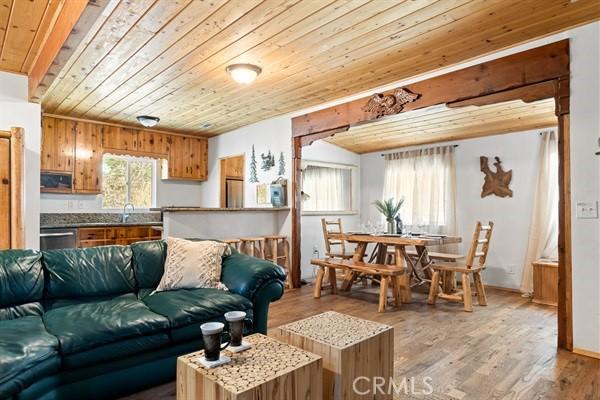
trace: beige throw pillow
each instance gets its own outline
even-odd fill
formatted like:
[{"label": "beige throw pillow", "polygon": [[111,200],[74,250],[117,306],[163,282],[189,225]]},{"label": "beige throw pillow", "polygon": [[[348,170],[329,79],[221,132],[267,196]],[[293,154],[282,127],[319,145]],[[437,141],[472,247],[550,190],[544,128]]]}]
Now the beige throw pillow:
[{"label": "beige throw pillow", "polygon": [[222,257],[231,253],[230,247],[226,244],[214,241],[192,241],[176,238],[168,238],[167,239],[167,255],[165,263],[164,273],[158,286],[153,293],[170,290],[179,289],[212,288],[227,290],[226,286],[220,282],[222,266]]}]

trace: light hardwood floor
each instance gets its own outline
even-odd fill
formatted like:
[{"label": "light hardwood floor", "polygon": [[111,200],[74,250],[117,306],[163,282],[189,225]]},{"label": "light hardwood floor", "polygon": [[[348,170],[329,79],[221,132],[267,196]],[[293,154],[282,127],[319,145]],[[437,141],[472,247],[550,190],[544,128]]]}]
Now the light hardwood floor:
[{"label": "light hardwood floor", "polygon": [[[415,395],[400,393],[397,399],[474,400],[497,399],[551,399],[600,400],[600,360],[556,350],[556,312],[554,307],[533,304],[518,294],[488,288],[488,307],[475,306],[472,313],[463,312],[461,304],[441,302],[435,306],[427,306],[425,293],[414,293],[412,304],[404,304],[400,310],[390,306],[385,314],[377,314],[377,293],[371,289],[353,290],[352,294],[330,295],[326,290],[320,300],[312,299],[312,285],[299,289],[287,291],[283,299],[273,304],[270,310],[269,328],[328,310],[332,310],[392,325],[395,329],[395,380],[400,383],[404,378],[414,380],[417,393],[426,387],[421,384],[423,378],[431,376],[432,395]],[[175,384],[171,383],[125,398],[129,400],[152,399],[160,400],[175,399]]]}]

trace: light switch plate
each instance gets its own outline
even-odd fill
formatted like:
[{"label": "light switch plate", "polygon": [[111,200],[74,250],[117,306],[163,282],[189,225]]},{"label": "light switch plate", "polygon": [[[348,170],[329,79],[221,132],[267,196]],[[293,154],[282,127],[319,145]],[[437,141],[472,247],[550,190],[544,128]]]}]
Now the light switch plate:
[{"label": "light switch plate", "polygon": [[580,219],[598,219],[598,201],[595,202],[577,202],[576,216]]}]

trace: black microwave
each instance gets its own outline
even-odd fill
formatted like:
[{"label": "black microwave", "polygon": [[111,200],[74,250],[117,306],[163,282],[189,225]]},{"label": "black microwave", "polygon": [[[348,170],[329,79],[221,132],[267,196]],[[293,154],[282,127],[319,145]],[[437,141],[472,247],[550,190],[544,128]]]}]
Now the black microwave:
[{"label": "black microwave", "polygon": [[71,193],[73,185],[72,174],[67,173],[42,172],[40,182],[40,189],[42,192],[65,193]]}]

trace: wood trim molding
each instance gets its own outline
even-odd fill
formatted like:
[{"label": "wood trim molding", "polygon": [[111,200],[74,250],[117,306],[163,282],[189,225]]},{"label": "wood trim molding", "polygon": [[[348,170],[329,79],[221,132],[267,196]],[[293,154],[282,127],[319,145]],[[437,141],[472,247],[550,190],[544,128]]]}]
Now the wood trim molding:
[{"label": "wood trim molding", "polygon": [[[543,82],[569,75],[569,60],[568,39],[543,46],[421,81],[402,87],[411,92],[420,94],[419,98],[405,105],[401,112],[423,108],[438,104],[456,102]],[[373,120],[373,115],[362,109],[371,97],[364,97],[356,100],[318,111],[292,118],[292,136],[300,136],[325,131]],[[382,94],[395,93],[395,89]]]},{"label": "wood trim molding", "polygon": [[24,230],[23,217],[24,213],[23,202],[23,162],[24,146],[23,139],[24,137],[22,128],[12,127],[10,141],[10,214],[11,248],[16,249],[24,248],[25,243],[24,238]]},{"label": "wood trim molding", "polygon": [[28,74],[29,78],[28,80],[29,96],[31,98],[37,89],[60,50],[66,40],[88,4],[88,0],[69,0],[64,2],[61,11],[52,28],[35,61]]},{"label": "wood trim molding", "polygon": [[597,359],[600,359],[600,352],[596,352],[579,348],[573,348],[573,353]]}]

